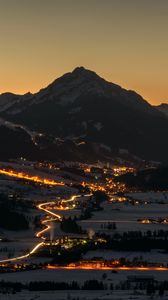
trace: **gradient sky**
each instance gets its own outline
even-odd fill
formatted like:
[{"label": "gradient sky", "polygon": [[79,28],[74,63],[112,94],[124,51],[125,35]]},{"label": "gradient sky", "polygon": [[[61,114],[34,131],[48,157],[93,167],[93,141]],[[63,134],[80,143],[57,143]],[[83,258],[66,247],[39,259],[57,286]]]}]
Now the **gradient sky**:
[{"label": "gradient sky", "polygon": [[44,87],[63,74],[72,70],[77,66],[82,66],[95,71],[104,78],[128,89],[135,90],[151,103],[156,104],[162,102],[168,103],[168,0],[0,0],[0,93],[8,91],[16,93],[35,92]]}]

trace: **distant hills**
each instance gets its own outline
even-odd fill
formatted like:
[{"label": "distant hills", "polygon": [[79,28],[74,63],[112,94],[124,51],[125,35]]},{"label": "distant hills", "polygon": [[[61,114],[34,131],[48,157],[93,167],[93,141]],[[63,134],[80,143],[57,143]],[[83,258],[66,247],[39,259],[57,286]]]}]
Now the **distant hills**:
[{"label": "distant hills", "polygon": [[147,190],[151,189],[152,190],[167,190],[168,184],[168,166],[164,166],[166,167],[161,167],[154,169],[148,169],[140,171],[135,174],[131,173],[123,175],[117,178],[117,181],[119,181],[123,182],[130,187],[140,188],[140,189],[144,190],[148,189]]},{"label": "distant hills", "polygon": [[[85,148],[84,152],[94,156],[95,150],[101,157],[101,148],[103,157],[105,150],[106,156],[113,157],[111,155],[123,152],[148,160],[163,161],[167,160],[168,146],[168,119],[163,111],[151,105],[135,92],[124,89],[117,85],[106,81],[93,72],[82,67],[78,67],[73,72],[68,73],[57,79],[47,87],[34,94],[29,93],[22,96],[9,93],[0,95],[0,115],[3,119],[26,126],[29,130],[45,134],[45,155],[55,157],[54,153],[60,146],[60,141],[69,145],[65,152],[65,156],[69,157],[77,155],[79,159],[81,155],[79,148]],[[43,146],[40,146],[40,151],[44,151]],[[92,150],[86,149],[89,144]],[[36,151],[39,147],[37,142]],[[49,139],[50,143],[46,144]],[[24,138],[21,142],[24,143]],[[77,150],[75,155],[75,148]]]}]

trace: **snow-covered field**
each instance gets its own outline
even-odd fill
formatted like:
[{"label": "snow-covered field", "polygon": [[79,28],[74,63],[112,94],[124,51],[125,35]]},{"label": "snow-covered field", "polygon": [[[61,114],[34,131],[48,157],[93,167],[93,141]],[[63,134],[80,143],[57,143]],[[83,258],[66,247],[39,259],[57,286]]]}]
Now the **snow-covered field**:
[{"label": "snow-covered field", "polygon": [[[91,219],[81,221],[77,222],[86,230],[92,229],[96,232],[99,231],[109,233],[137,230],[145,231],[150,230],[160,230],[158,229],[168,230],[168,224],[143,224],[137,221],[143,218],[153,218],[155,219],[168,217],[168,193],[133,193],[128,195],[139,201],[134,206],[127,201],[120,203],[114,203],[104,202],[102,205],[105,210],[95,212]],[[76,281],[81,283],[87,280],[101,280],[109,286],[112,283],[117,284],[118,282],[126,280],[128,275],[147,275],[154,276],[157,281],[167,280],[168,276],[168,271],[118,271],[116,274],[109,270],[87,270],[41,269],[39,270],[18,272],[12,273],[0,273],[0,280],[26,283],[32,281],[42,281],[69,282]],[[143,290],[140,295],[136,295],[131,291],[69,291],[29,292],[25,291],[14,295],[4,295],[0,294],[0,300],[14,300],[41,299],[39,300],[74,299],[111,299],[121,300],[134,299],[141,300],[150,299]],[[0,242],[0,259],[8,258],[8,253],[17,256],[29,252],[40,239],[35,238],[35,231],[32,227],[29,231],[11,232],[4,231],[0,236],[4,236],[12,239],[12,242]],[[84,256],[84,260],[95,257],[101,257],[105,259],[117,259],[124,257],[131,261],[136,257],[140,260],[152,263],[162,263],[167,264],[167,255],[158,250],[147,252],[119,252],[106,250],[102,251],[90,251]],[[65,187],[52,189],[40,187],[39,190],[35,188],[29,194],[30,200],[42,200],[51,201],[56,199],[56,195],[61,195],[70,193],[71,189]],[[10,186],[10,192],[15,186],[19,189],[22,185],[20,182],[13,180],[0,180],[1,191],[8,190]],[[64,211],[59,210],[55,212],[66,217],[80,216],[80,210],[76,209]],[[102,228],[102,224],[107,226],[108,222],[116,222],[116,231]],[[60,229],[59,223],[53,224],[55,237],[63,234]],[[42,258],[31,258],[28,262],[39,262],[45,260]],[[38,213],[43,216],[43,213],[35,210],[30,213],[32,218]],[[103,279],[103,273],[107,273],[107,278]],[[46,232],[46,236],[50,237],[50,232]],[[43,177],[42,171],[37,174]],[[159,299],[157,294],[153,299]],[[168,299],[168,295],[161,299]],[[60,178],[59,176],[55,176],[54,179]],[[30,189],[29,185],[25,188]],[[23,191],[26,192],[23,185]],[[28,171],[28,167],[24,170]]]},{"label": "snow-covered field", "polygon": [[[97,279],[95,280],[103,281],[109,288],[111,283],[116,284],[122,281],[126,280],[128,275],[142,275],[143,272],[131,271],[125,271],[119,272],[115,274],[109,271],[105,272],[107,276],[105,280],[103,277],[104,271],[92,270],[38,270],[34,271],[28,271],[12,274],[13,273],[5,274],[0,274],[0,280],[27,283],[31,281],[42,281],[69,282],[76,281],[81,285],[83,281]],[[26,299],[32,300],[34,299],[47,300],[49,299],[54,300],[78,299],[82,300],[107,299],[122,300],[133,299],[139,300],[152,299],[161,299],[156,291],[156,295],[151,298],[151,296],[147,296],[145,290],[138,291],[128,290],[123,291],[119,290],[110,291],[109,289],[104,291],[86,291],[82,290],[78,291],[73,291],[69,290],[61,291],[33,292],[23,291],[14,295],[13,294],[5,295],[0,294],[0,299],[3,300],[28,300]],[[150,271],[143,273],[143,275],[154,276],[155,279],[160,281],[167,280],[168,272],[153,272]],[[168,295],[167,291],[162,299],[168,299]]]},{"label": "snow-covered field", "polygon": [[9,258],[8,254],[9,255],[11,255],[11,257],[21,256],[22,255],[29,252],[29,250],[30,250],[36,245],[38,240],[35,238],[30,237],[26,237],[26,234],[25,237],[21,237],[17,240],[16,240],[9,242],[0,242],[0,260]]},{"label": "snow-covered field", "polygon": [[[116,284],[122,281],[126,280],[128,275],[142,275],[154,276],[155,279],[159,281],[167,280],[168,272],[148,271],[144,272],[132,271],[120,271],[114,274],[110,271],[90,270],[36,270],[34,271],[29,271],[19,272],[14,274],[10,273],[6,274],[0,274],[0,280],[27,283],[31,281],[42,281],[69,282],[76,281],[80,284],[87,280],[91,280],[95,279],[103,282],[109,287],[111,283]],[[140,300],[151,299],[152,296],[147,296],[145,291],[143,290],[136,292],[132,290],[127,291],[117,290],[112,291],[108,290],[102,291],[85,291],[61,291],[33,292],[23,291],[14,295],[4,295],[0,294],[0,299],[3,300],[27,300],[27,299],[31,300],[35,299],[46,300],[50,299],[53,300],[79,299],[82,300],[107,299],[122,300],[133,299]],[[161,299],[156,291],[156,295],[152,299]],[[168,299],[168,295],[167,291],[162,299]],[[103,279],[103,275],[105,272],[107,276],[106,279]]]},{"label": "snow-covered field", "polygon": [[136,258],[137,258],[138,261],[146,261],[150,263],[160,263],[167,264],[168,253],[162,253],[161,250],[157,249],[159,250],[153,250],[149,252],[139,252],[121,251],[103,250],[89,251],[84,255],[84,259],[102,258],[107,260],[116,259],[125,258],[130,261],[131,261]]},{"label": "snow-covered field", "polygon": [[167,280],[168,276],[168,271],[134,271],[130,270],[130,271],[126,270],[118,271],[117,273],[113,273],[109,270],[77,270],[73,269],[69,270],[65,269],[39,269],[41,270],[25,271],[12,273],[8,273],[0,274],[0,280],[26,283],[32,281],[48,281],[63,282],[61,281],[68,282],[76,281],[82,283],[83,281],[96,279],[97,280],[102,280],[102,276],[105,272],[107,275],[106,281],[110,283],[110,282],[117,283],[122,280],[126,280],[128,275],[145,275],[154,276],[156,280],[162,281],[163,280]]},{"label": "snow-covered field", "polygon": [[[115,222],[117,227],[117,231],[121,232],[125,231],[138,230],[144,231],[151,230],[160,230],[158,229],[168,230],[168,224],[143,224],[137,221],[138,219],[145,218],[164,218],[168,217],[168,204],[160,204],[156,203],[146,204],[145,203],[132,205],[132,204],[126,202],[120,203],[108,203],[106,202],[101,205],[105,209],[94,213],[94,215],[91,219],[85,220],[80,221],[80,224],[84,229],[91,228],[96,231],[102,231],[101,224],[106,224],[109,222]],[[110,233],[110,230],[103,230],[104,231]]]},{"label": "snow-covered field", "polygon": [[163,192],[157,191],[159,192],[154,191],[151,191],[147,192],[135,192],[129,193],[126,195],[130,196],[135,199],[145,201],[149,201],[159,203],[157,202],[162,202],[162,201],[166,203],[167,203],[168,199],[168,192]]},{"label": "snow-covered field", "polygon": [[145,292],[146,291],[133,292],[135,291],[130,291],[124,290],[126,291],[117,290],[119,291],[58,291],[36,292],[29,292],[25,291],[14,295],[13,294],[5,295],[0,294],[0,299],[3,300],[37,300],[35,299],[42,300],[78,300],[111,300],[146,300],[150,299],[159,300],[157,299],[167,300],[168,298],[168,293],[165,293],[164,297],[159,297],[157,292],[151,299],[151,296],[147,296]]}]

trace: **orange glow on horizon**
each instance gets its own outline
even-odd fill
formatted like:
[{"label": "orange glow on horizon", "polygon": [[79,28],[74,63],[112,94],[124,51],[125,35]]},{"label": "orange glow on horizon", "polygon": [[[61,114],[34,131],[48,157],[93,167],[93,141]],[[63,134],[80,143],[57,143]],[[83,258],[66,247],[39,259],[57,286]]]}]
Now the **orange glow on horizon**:
[{"label": "orange glow on horizon", "polygon": [[128,0],[124,1],[105,1],[91,0],[79,1],[75,0],[71,1],[64,0],[60,1],[34,0],[25,1],[19,0],[11,1],[0,1],[1,66],[0,75],[0,93],[11,92],[22,94],[29,91],[36,92],[45,87],[61,75],[71,71],[78,66],[83,66],[94,71],[102,77],[111,82],[116,83],[130,90],[134,90],[153,104],[157,104],[168,101],[168,70],[167,66],[168,60],[167,52],[168,48],[167,32],[168,22],[167,14],[168,8],[168,1],[143,0],[139,1]]},{"label": "orange glow on horizon", "polygon": [[[142,83],[142,79],[139,79],[139,82],[129,81],[125,78],[126,79],[119,77],[121,76],[114,78],[109,74],[105,74],[108,72],[102,71],[96,72],[96,69],[97,68],[89,67],[85,67],[93,71],[95,71],[99,76],[110,82],[118,85],[127,90],[133,90],[149,103],[153,105],[158,105],[162,103],[168,103],[167,91],[166,91],[164,86],[158,86],[157,91],[156,89],[156,85],[153,84],[153,90],[152,87],[147,87],[145,82],[143,87]],[[41,78],[41,80],[34,78],[34,80],[30,85],[30,86],[27,85],[27,81],[20,84],[19,85],[23,87],[21,88],[17,88],[18,84],[17,81],[14,85],[14,79],[11,86],[9,83],[2,88],[2,85],[0,88],[0,95],[7,92],[13,93],[19,95],[23,95],[29,92],[33,94],[38,93],[41,89],[45,88],[54,81],[64,75],[66,73],[71,72],[79,65],[74,65],[73,67],[69,69],[67,68],[58,74],[54,73],[56,72],[51,72],[50,76]],[[158,93],[158,89],[160,93],[159,95]]]}]

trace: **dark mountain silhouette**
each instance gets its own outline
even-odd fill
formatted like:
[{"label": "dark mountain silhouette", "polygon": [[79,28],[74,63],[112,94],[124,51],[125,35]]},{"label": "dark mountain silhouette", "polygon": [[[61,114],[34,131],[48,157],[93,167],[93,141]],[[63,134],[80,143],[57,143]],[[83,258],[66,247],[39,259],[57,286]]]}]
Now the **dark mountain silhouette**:
[{"label": "dark mountain silhouette", "polygon": [[148,169],[140,171],[135,174],[131,174],[131,173],[120,176],[116,179],[124,183],[131,187],[134,187],[139,188],[143,190],[150,190],[148,189],[155,190],[167,190],[168,184],[168,166],[161,167],[154,169]]},{"label": "dark mountain silhouette", "polygon": [[6,159],[20,157],[24,156],[25,157],[32,157],[32,159],[36,157],[38,153],[37,149],[30,137],[23,129],[19,128],[12,129],[2,125],[0,127],[0,159]]},{"label": "dark mountain silhouette", "polygon": [[34,130],[50,134],[65,140],[74,140],[78,142],[85,141],[89,143],[95,143],[103,146],[111,152],[116,152],[120,149],[124,149],[132,154],[148,160],[167,160],[168,146],[167,133],[168,135],[168,120],[165,115],[146,101],[139,95],[133,91],[126,90],[115,84],[106,81],[93,72],[81,67],[75,69],[72,73],[68,73],[59,78],[47,87],[34,94],[27,94],[19,97],[16,102],[11,105],[0,113],[4,118],[23,124]]},{"label": "dark mountain silhouette", "polygon": [[[1,125],[0,128],[0,137],[1,141],[0,152],[0,160],[5,160],[19,158],[23,157],[29,160],[35,160],[39,161],[44,160],[53,161],[66,160],[86,162],[93,162],[98,160],[111,161],[115,155],[114,153],[109,154],[107,150],[102,148],[95,144],[91,143],[78,144],[73,141],[69,140],[61,140],[57,139],[53,136],[45,135],[42,136],[38,134],[32,138],[23,128],[17,127],[14,129]],[[126,157],[126,162],[133,159],[129,157]]]},{"label": "dark mountain silhouette", "polygon": [[164,103],[161,104],[155,107],[161,112],[163,112],[168,118],[168,104]]}]

